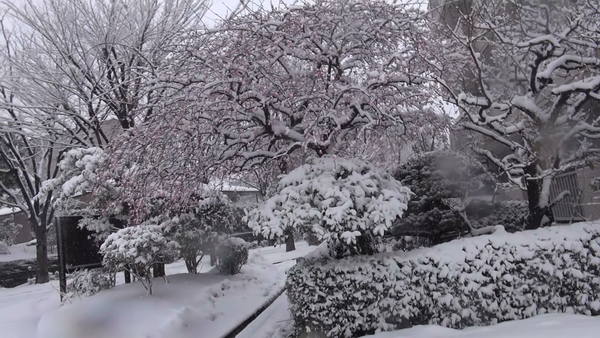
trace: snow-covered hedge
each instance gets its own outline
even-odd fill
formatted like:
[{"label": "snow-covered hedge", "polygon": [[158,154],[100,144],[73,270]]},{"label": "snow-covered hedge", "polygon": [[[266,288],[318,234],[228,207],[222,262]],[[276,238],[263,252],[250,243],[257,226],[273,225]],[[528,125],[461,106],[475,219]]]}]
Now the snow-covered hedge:
[{"label": "snow-covered hedge", "polygon": [[233,275],[240,272],[241,268],[248,260],[249,251],[247,243],[242,238],[229,237],[220,244],[218,251],[218,259],[217,268],[221,273]]},{"label": "snow-covered hedge", "polygon": [[489,324],[525,318],[544,313],[559,312],[593,315],[600,315],[600,225],[585,223],[569,226],[555,227],[511,234],[504,233],[459,240],[429,248],[410,252],[351,257],[340,260],[332,260],[326,257],[308,259],[298,264],[289,271],[286,284],[293,317],[298,326],[320,331],[332,337],[348,337],[420,324],[437,324],[454,328]]},{"label": "snow-covered hedge", "polygon": [[155,225],[141,225],[124,228],[110,235],[101,246],[100,250],[103,255],[103,266],[110,271],[115,272],[126,270],[140,280],[151,296],[152,292],[152,277],[151,269],[154,264],[161,263],[165,264],[171,262],[179,256],[178,243],[168,239],[164,236],[162,227]]}]

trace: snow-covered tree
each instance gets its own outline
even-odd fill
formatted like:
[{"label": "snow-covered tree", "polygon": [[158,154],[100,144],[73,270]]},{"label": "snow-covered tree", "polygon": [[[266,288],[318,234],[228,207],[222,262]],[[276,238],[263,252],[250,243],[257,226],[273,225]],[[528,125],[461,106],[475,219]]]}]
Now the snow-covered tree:
[{"label": "snow-covered tree", "polygon": [[435,22],[443,27],[435,32],[442,43],[436,48],[431,43],[418,52],[432,64],[431,69],[439,84],[446,89],[445,96],[462,111],[459,125],[464,134],[480,134],[482,139],[473,146],[474,151],[484,156],[507,174],[509,180],[527,192],[530,211],[527,228],[538,228],[554,202],[550,200],[550,187],[555,175],[590,165],[597,161],[600,153],[596,139],[600,138],[600,120],[597,113],[600,99],[600,59],[598,55],[600,36],[600,11],[598,2],[584,0],[543,2],[526,0],[520,1],[496,0],[483,2],[463,0],[446,4],[444,10],[457,15],[444,15]]},{"label": "snow-covered tree", "polygon": [[206,253],[215,254],[215,250],[221,236],[231,233],[235,226],[236,218],[234,214],[234,205],[226,196],[219,194],[213,194],[215,195],[192,200],[194,201],[190,203],[191,207],[187,212],[179,214],[165,223],[165,227],[168,237],[178,243],[180,247],[180,253],[186,264],[186,267],[189,273],[198,273],[197,268],[202,259]]},{"label": "snow-covered tree", "polygon": [[378,162],[387,161],[394,163],[414,127],[426,124],[446,124],[445,120],[436,115],[429,87],[422,84],[420,60],[408,44],[426,28],[416,11],[411,6],[380,1],[336,0],[320,0],[300,7],[285,7],[237,15],[214,28],[189,37],[172,56],[173,74],[163,85],[180,90],[180,95],[155,113],[151,120],[126,136],[110,154],[108,173],[125,172],[120,176],[130,198],[135,204],[156,189],[170,191],[175,207],[196,191],[206,178],[218,173],[249,169],[268,158],[294,161],[294,152],[303,151],[312,156],[332,154]]},{"label": "snow-covered tree", "polygon": [[171,240],[167,239],[164,235],[162,227],[157,225],[141,225],[124,228],[110,235],[102,245],[100,249],[103,256],[103,265],[109,270],[115,272],[126,270],[139,279],[150,295],[152,295],[152,286],[153,276],[151,272],[152,267],[158,263],[164,264],[169,263],[176,259],[178,255],[178,244]]},{"label": "snow-covered tree", "polygon": [[[462,210],[456,210],[455,205],[462,205],[466,209],[472,200],[473,195],[493,194],[496,182],[483,166],[474,159],[453,151],[438,151],[421,154],[412,158],[397,169],[394,176],[401,184],[410,188],[413,193],[405,217],[399,220],[392,231],[397,235],[418,236],[428,238],[434,245],[446,239],[451,239],[464,233],[479,234],[485,229],[470,228],[471,224],[466,213],[461,215]],[[460,201],[460,203],[448,204],[452,199]]]},{"label": "snow-covered tree", "polygon": [[[122,129],[127,129],[151,115],[157,104],[164,104],[170,90],[155,86],[157,79],[169,71],[165,69],[172,45],[181,39],[187,30],[199,27],[205,4],[202,0],[133,1],[129,0],[84,2],[72,1],[43,0],[39,1],[8,1],[3,3],[6,13],[2,20],[2,42],[0,46],[0,99],[2,103],[0,114],[0,153],[2,174],[11,175],[12,188],[2,182],[0,196],[2,204],[18,208],[26,214],[36,234],[38,271],[36,279],[40,283],[48,281],[46,234],[54,216],[53,191],[46,191],[40,196],[44,182],[61,176],[65,182],[71,179],[61,173],[57,165],[63,153],[73,148],[103,147]],[[4,20],[10,21],[10,25],[4,25]]]},{"label": "snow-covered tree", "polygon": [[379,172],[372,166],[359,160],[338,158],[326,156],[321,158],[315,158],[284,176],[279,182],[277,193],[247,215],[248,224],[254,231],[268,238],[276,238],[285,236],[287,231],[298,230],[302,232],[312,232],[322,239],[330,241],[335,246],[343,246],[355,254],[368,254],[374,252],[374,236],[383,236],[397,218],[403,215],[410,197],[410,190],[402,185],[388,174]]}]

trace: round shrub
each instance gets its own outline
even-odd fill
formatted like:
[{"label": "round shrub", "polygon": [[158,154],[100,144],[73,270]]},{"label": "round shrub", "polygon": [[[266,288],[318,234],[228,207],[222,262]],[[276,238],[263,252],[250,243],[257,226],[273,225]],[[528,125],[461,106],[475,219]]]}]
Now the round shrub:
[{"label": "round shrub", "polygon": [[312,232],[318,240],[331,242],[337,245],[336,252],[341,256],[348,254],[374,254],[376,247],[375,238],[383,236],[389,229],[395,220],[403,215],[410,197],[410,190],[388,174],[380,171],[370,164],[357,159],[353,159],[326,156],[319,158],[313,158],[306,164],[283,176],[279,182],[276,194],[267,200],[259,207],[249,212],[246,218],[250,227],[257,233],[268,239],[286,237],[290,232],[297,231],[304,233]]},{"label": "round shrub", "polygon": [[171,262],[177,258],[179,254],[177,243],[168,239],[164,236],[162,227],[155,225],[141,225],[124,228],[108,236],[100,249],[104,257],[103,262],[104,267],[112,272],[116,272],[126,270],[139,279],[150,295],[152,294],[152,281],[153,277],[151,271],[153,264],[166,264]]},{"label": "round shrub", "polygon": [[330,337],[354,337],[416,325],[435,324],[453,328],[487,325],[554,312],[596,315],[600,313],[600,228],[590,223],[547,228],[513,234],[505,233],[458,240],[404,255],[396,253],[350,257],[339,260],[332,260],[325,256],[306,259],[290,269],[286,283],[291,312],[297,326],[324,333]]},{"label": "round shrub", "polygon": [[218,248],[218,256],[217,269],[222,273],[232,275],[239,273],[242,267],[247,261],[249,252],[247,243],[241,238],[230,237],[223,241]]}]

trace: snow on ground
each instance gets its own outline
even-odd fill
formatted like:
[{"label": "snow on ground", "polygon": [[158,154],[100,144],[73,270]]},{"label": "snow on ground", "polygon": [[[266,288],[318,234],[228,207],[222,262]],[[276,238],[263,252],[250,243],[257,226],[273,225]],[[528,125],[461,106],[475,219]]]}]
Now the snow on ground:
[{"label": "snow on ground", "polygon": [[[119,286],[88,298],[76,299],[61,307],[57,281],[39,285],[24,285],[9,289],[0,289],[0,338],[93,337],[208,337],[216,337],[227,332],[235,327],[282,290],[285,279],[285,271],[295,263],[294,259],[303,256],[314,248],[300,241],[295,252],[285,253],[285,245],[251,250],[251,262],[242,269],[242,274],[234,276],[223,276],[213,273],[203,273],[195,276],[187,274],[184,262],[180,261],[167,265],[166,270],[170,284],[166,284],[160,279],[155,280],[155,296],[146,296],[144,288],[137,283]],[[211,269],[207,256],[203,262],[202,273]],[[117,275],[117,284],[123,284],[123,273]],[[281,264],[271,265],[285,259],[291,259]],[[132,334],[139,327],[142,331]]]},{"label": "snow on ground", "polygon": [[147,296],[145,290],[138,284],[122,285],[94,296],[80,300],[43,316],[38,326],[37,338],[72,338],[85,337],[109,338],[116,337],[150,337],[154,338],[171,337],[183,338],[210,337],[221,337],[250,316],[276,294],[282,287],[285,279],[273,265],[268,263],[258,255],[253,260],[244,266],[240,274],[233,276],[226,276],[215,273],[207,273],[195,275],[181,274],[170,276],[169,283],[157,279],[152,296]]},{"label": "snow on ground", "polygon": [[272,263],[276,263],[285,261],[292,260],[299,257],[303,257],[310,252],[314,250],[317,246],[310,246],[304,241],[295,243],[296,250],[288,252],[285,252],[285,244],[279,244],[275,246],[264,247],[260,248],[254,249],[255,252],[259,253],[268,261]]},{"label": "snow on ground", "polygon": [[[9,247],[10,254],[0,254],[0,262],[5,262],[19,260],[28,260],[36,258],[36,249],[35,245],[27,246],[25,242],[20,244],[17,244]],[[49,256],[56,256],[56,251],[53,253],[49,253]]]},{"label": "snow on ground", "polygon": [[564,314],[546,314],[522,320],[506,322],[497,325],[480,327],[472,327],[461,330],[456,330],[434,325],[418,326],[412,328],[362,337],[365,338],[479,338],[483,337],[490,338],[569,338],[573,337],[582,338],[594,338],[600,336],[600,318],[580,315]]}]

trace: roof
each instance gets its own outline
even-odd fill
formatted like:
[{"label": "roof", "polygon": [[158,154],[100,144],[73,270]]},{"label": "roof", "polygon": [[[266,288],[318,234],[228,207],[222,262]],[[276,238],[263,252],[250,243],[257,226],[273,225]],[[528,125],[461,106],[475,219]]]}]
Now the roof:
[{"label": "roof", "polygon": [[233,183],[231,181],[223,180],[214,180],[209,183],[209,187],[214,189],[218,189],[223,192],[258,192],[258,189],[251,187],[246,186],[241,184]]}]

